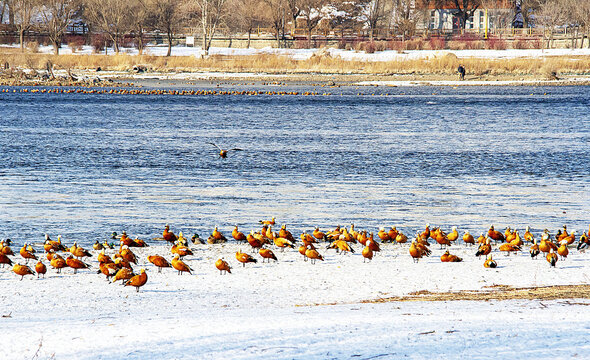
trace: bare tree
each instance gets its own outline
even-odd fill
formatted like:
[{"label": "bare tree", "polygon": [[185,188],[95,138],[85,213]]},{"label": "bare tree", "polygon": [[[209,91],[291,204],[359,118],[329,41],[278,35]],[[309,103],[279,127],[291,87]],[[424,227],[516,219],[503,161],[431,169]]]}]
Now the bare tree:
[{"label": "bare tree", "polygon": [[266,7],[264,14],[267,21],[271,24],[273,29],[275,33],[275,38],[277,42],[277,47],[281,48],[281,38],[284,38],[285,30],[285,17],[287,10],[287,5],[285,0],[263,0]]},{"label": "bare tree", "polygon": [[392,16],[392,21],[397,34],[401,34],[404,39],[412,36],[416,29],[416,25],[422,16],[422,12],[416,9],[414,0],[393,0],[391,12]]},{"label": "bare tree", "polygon": [[584,38],[588,38],[588,48],[590,48],[590,2],[587,1],[583,2],[579,2],[576,11],[580,23],[584,28],[584,34],[582,37],[582,44],[579,46],[584,47]]},{"label": "bare tree", "polygon": [[136,45],[138,50],[139,56],[143,54],[144,47],[144,43],[143,39],[145,31],[153,15],[149,6],[148,2],[145,0],[130,0],[130,11],[134,15],[130,17],[130,22],[129,27],[136,41]]},{"label": "bare tree", "polygon": [[295,33],[294,32],[297,27],[297,18],[301,15],[302,9],[302,2],[306,0],[286,0],[286,6],[292,21],[291,26],[292,33]]},{"label": "bare tree", "polygon": [[347,0],[337,0],[332,2],[331,6],[333,7],[332,14],[333,14],[330,18],[330,25],[332,29],[339,30],[343,39],[344,35],[345,30],[357,30],[361,28],[363,24],[362,18],[365,10],[365,5],[370,0],[360,0],[352,2]]},{"label": "bare tree", "polygon": [[80,9],[80,3],[76,0],[44,0],[43,4],[40,8],[39,16],[38,18],[40,27],[47,32],[50,40],[54,47],[54,53],[59,55],[59,49],[64,35],[71,20]]},{"label": "bare tree", "polygon": [[218,27],[222,22],[224,15],[225,17],[226,0],[188,0],[187,6],[188,12],[189,10],[191,20],[196,20],[200,25],[202,33],[202,49],[205,55],[207,55],[214,35]]},{"label": "bare tree", "polygon": [[33,19],[37,14],[39,2],[38,0],[13,0],[11,9],[14,13],[15,24],[17,29],[19,33],[19,39],[21,52],[24,52],[24,39],[26,32],[30,30],[33,26]]},{"label": "bare tree", "polygon": [[170,56],[171,52],[174,32],[175,34],[180,27],[182,22],[181,11],[181,6],[177,0],[152,0],[150,4],[151,12],[154,18],[154,27],[157,29],[166,33],[167,37],[168,48],[166,56]]},{"label": "bare tree", "polygon": [[328,4],[326,0],[301,0],[301,16],[305,21],[305,26],[308,37],[309,46],[311,47],[312,36],[312,32],[314,28],[316,28],[319,23],[325,15],[323,11],[324,7]]},{"label": "bare tree", "polygon": [[230,11],[228,11],[230,18],[226,23],[231,27],[242,30],[247,32],[248,39],[246,47],[249,48],[251,43],[251,35],[255,27],[259,26],[264,23],[264,16],[260,9],[260,0],[232,0],[230,7]]},{"label": "bare tree", "polygon": [[365,4],[364,14],[365,22],[368,27],[369,31],[369,40],[373,42],[374,33],[377,28],[379,23],[384,19],[385,15],[384,6],[385,8],[385,0],[371,0]]},{"label": "bare tree", "polygon": [[545,38],[545,34],[548,30],[549,34],[547,40],[547,48],[549,48],[553,45],[554,37],[554,32],[557,26],[561,26],[565,24],[567,16],[562,5],[559,0],[545,0],[540,6],[540,10],[538,14],[538,19],[539,23],[543,25],[544,31],[543,38]]},{"label": "bare tree", "polygon": [[85,0],[84,15],[88,22],[96,29],[100,30],[109,37],[113,44],[114,51],[119,54],[120,48],[120,41],[123,35],[131,29],[132,19],[132,3],[128,0],[124,1],[118,0]]}]

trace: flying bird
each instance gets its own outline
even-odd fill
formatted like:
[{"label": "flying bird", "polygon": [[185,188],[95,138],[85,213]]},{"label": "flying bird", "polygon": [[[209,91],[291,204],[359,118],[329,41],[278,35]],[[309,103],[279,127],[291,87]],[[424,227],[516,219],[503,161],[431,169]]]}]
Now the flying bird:
[{"label": "flying bird", "polygon": [[228,151],[243,151],[243,149],[238,148],[234,148],[226,150],[224,150],[216,144],[211,142],[208,143],[216,147],[220,150],[219,155],[222,158],[227,158]]}]

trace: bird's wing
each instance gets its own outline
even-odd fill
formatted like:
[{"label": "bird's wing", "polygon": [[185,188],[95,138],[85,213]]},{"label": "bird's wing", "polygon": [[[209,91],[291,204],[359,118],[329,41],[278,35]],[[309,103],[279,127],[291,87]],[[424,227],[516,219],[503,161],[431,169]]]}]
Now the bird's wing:
[{"label": "bird's wing", "polygon": [[216,147],[221,151],[223,150],[216,144],[211,142],[208,142],[208,144],[210,144]]},{"label": "bird's wing", "polygon": [[231,149],[227,150],[229,151],[243,151],[243,149],[237,148],[233,148]]}]

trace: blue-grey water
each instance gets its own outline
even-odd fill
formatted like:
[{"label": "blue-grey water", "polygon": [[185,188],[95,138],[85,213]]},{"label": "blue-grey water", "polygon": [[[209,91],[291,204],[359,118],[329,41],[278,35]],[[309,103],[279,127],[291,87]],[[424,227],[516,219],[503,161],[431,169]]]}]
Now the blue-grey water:
[{"label": "blue-grey water", "polygon": [[[235,223],[245,231],[258,227],[257,221],[274,216],[295,233],[318,226],[324,229],[353,222],[359,228],[374,231],[381,226],[396,226],[411,235],[428,223],[448,229],[453,225],[479,233],[493,223],[499,228],[511,227],[555,230],[565,224],[581,233],[590,224],[590,87],[468,87],[364,88],[344,87],[330,90],[332,96],[199,96],[0,93],[0,237],[16,241],[42,241],[44,233],[85,244],[106,238],[113,230],[150,239],[160,234],[165,223],[169,223],[174,231],[197,232],[206,238],[216,224],[228,235]],[[222,160],[209,142],[245,149]],[[299,86],[275,88],[251,86],[265,90],[290,91],[329,91],[322,88]]]}]

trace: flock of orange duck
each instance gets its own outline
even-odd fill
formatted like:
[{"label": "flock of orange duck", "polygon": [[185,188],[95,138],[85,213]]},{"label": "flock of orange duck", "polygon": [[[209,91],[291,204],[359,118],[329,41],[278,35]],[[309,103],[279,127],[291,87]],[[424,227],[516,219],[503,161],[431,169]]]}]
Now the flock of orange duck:
[{"label": "flock of orange duck", "polygon": [[[362,244],[363,262],[372,260],[375,253],[381,251],[380,245],[371,232],[355,230],[354,223],[348,228],[339,226],[330,231],[324,232],[316,228],[311,234],[304,232],[300,235],[301,245],[296,245],[297,241],[283,224],[277,234],[272,228],[275,221],[274,217],[270,220],[261,220],[262,227],[257,233],[253,230],[247,235],[241,232],[236,225],[232,232],[232,237],[235,241],[249,244],[253,252],[258,252],[263,262],[272,260],[277,261],[277,257],[269,247],[273,244],[283,252],[285,248],[298,249],[304,260],[313,263],[325,260],[318,250],[320,241],[330,244],[325,249],[334,249],[342,254],[355,252],[352,244]],[[529,251],[533,260],[542,252],[551,266],[555,267],[559,255],[564,260],[568,255],[570,247],[576,242],[576,231],[568,233],[566,225],[553,236],[545,228],[539,242],[527,227],[522,237],[518,231],[507,228],[504,233],[496,230],[492,224],[486,234],[482,233],[477,239],[466,230],[461,240],[467,245],[479,245],[475,255],[485,257],[484,267],[494,268],[498,265],[492,257],[492,240],[499,250],[508,256],[512,252],[519,252],[526,243],[531,244]],[[106,254],[105,250],[114,248],[114,243],[96,241],[93,246],[99,265],[98,273],[105,275],[107,280],[112,283],[119,281],[126,286],[134,286],[137,290],[147,283],[147,274],[143,267],[137,275],[130,264],[138,265],[138,258],[130,248],[148,246],[144,240],[130,238],[124,231],[120,237],[114,232],[111,238],[119,240],[119,249],[112,257]],[[448,248],[460,238],[456,226],[447,234],[440,228],[427,225],[423,232],[417,232],[409,247],[409,253],[415,262],[431,254],[429,239],[433,239],[441,248],[446,247],[446,251],[441,257],[441,262],[459,262],[463,259],[450,253]],[[63,246],[60,235],[54,242],[46,233],[43,248],[50,265],[60,274],[63,268],[70,267],[75,275],[79,269],[87,269],[91,266],[80,259],[93,257],[92,253],[74,243],[70,248]],[[177,237],[166,224],[161,238],[154,238],[154,240],[164,240],[171,244],[170,252],[175,256],[171,261],[160,255],[148,255],[147,260],[158,268],[158,273],[164,268],[172,267],[180,274],[185,272],[192,274],[192,268],[182,260],[185,256],[194,255],[181,231]],[[0,266],[12,265],[12,271],[23,279],[26,275],[46,276],[47,268],[31,244],[25,243],[18,253],[25,260],[25,264],[13,263],[10,257],[15,255],[10,247],[11,241],[0,241]],[[377,235],[381,243],[403,244],[408,242],[408,237],[394,226],[389,229],[380,228]],[[224,243],[229,240],[216,227],[206,241],[210,244]],[[236,260],[244,265],[259,261],[253,256],[240,250],[235,254]],[[220,274],[231,273],[231,266],[223,257],[214,262]],[[590,244],[588,237],[589,232],[584,232],[578,239],[577,250],[584,251]],[[205,243],[196,233],[191,239],[194,244]],[[34,271],[28,265],[28,260],[37,260]]]}]

